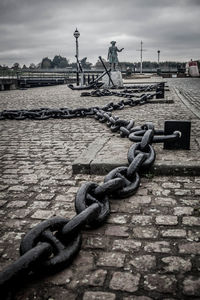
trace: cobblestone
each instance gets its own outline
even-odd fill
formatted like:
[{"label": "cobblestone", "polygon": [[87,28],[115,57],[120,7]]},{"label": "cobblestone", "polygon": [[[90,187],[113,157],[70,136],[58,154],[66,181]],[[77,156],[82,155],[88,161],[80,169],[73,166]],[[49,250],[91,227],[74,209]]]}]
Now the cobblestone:
[{"label": "cobblestone", "polygon": [[[117,199],[111,200],[111,215],[105,224],[96,230],[84,229],[81,250],[70,266],[57,274],[36,279],[17,292],[16,300],[38,299],[71,300],[157,300],[198,299],[200,292],[199,274],[200,270],[200,235],[199,210],[200,180],[199,176],[150,176],[141,178],[141,186],[135,195],[121,200]],[[75,215],[74,203],[75,195],[81,184],[86,181],[103,182],[104,176],[72,174],[71,163],[93,142],[104,137],[111,141],[114,134],[105,126],[90,118],[82,119],[35,121],[28,120],[20,121],[9,120],[1,122],[0,150],[1,154],[0,201],[1,228],[0,235],[0,269],[17,259],[21,239],[28,230],[41,221],[55,215],[70,218]],[[174,104],[151,104],[118,111],[117,115],[126,119],[134,118],[139,126],[146,121],[152,121],[161,128],[165,119],[186,119],[192,121],[191,144],[191,152],[164,151],[160,145],[155,145],[158,160],[171,161],[176,156],[178,161],[181,156],[189,163],[195,155],[199,159],[200,141],[200,121],[173,93]],[[45,107],[73,107],[103,105],[109,101],[118,102],[114,97],[91,98],[79,97],[80,92],[72,92],[65,86],[0,92],[0,109],[11,109]],[[125,155],[121,140],[117,139],[116,153]]]},{"label": "cobblestone", "polygon": [[156,219],[156,224],[161,225],[174,225],[178,224],[178,220],[176,216],[157,216]]},{"label": "cobblestone", "polygon": [[119,250],[127,252],[132,251],[130,252],[135,252],[139,251],[141,246],[141,242],[140,241],[128,240],[120,239],[122,240],[114,240],[112,250]]},{"label": "cobblestone", "polygon": [[198,230],[188,230],[188,234],[186,235],[188,235],[187,240],[190,241],[198,241],[196,242],[200,241],[200,231]]},{"label": "cobblestone", "polygon": [[139,274],[135,274],[133,275],[127,272],[115,272],[113,275],[112,279],[111,279],[109,287],[112,289],[117,290],[125,291],[130,292],[134,292],[138,290],[139,280],[140,280],[140,276]]},{"label": "cobblestone", "polygon": [[163,253],[169,253],[171,251],[170,247],[170,243],[165,241],[156,241],[154,242],[146,243],[145,248],[144,246],[144,250],[148,252]]},{"label": "cobblestone", "polygon": [[124,226],[110,226],[106,229],[105,234],[107,235],[114,236],[123,237],[127,237],[129,236],[128,231],[127,233],[128,228]]},{"label": "cobblestone", "polygon": [[180,244],[179,247],[179,252],[183,254],[183,253],[186,254],[199,254],[200,250],[200,243],[188,243],[184,244]]},{"label": "cobblestone", "polygon": [[146,227],[148,228],[144,227],[135,227],[133,230],[133,236],[136,238],[153,238],[153,239],[157,237],[158,235],[158,230],[154,228]]},{"label": "cobblestone", "polygon": [[156,197],[154,200],[156,205],[167,206],[167,207],[176,205],[176,200],[172,198],[168,198],[167,196],[167,198],[163,197]]},{"label": "cobblestone", "polygon": [[86,248],[93,248],[102,249],[106,248],[108,243],[106,238],[102,237],[92,236],[85,236],[85,237],[83,241],[83,247]]},{"label": "cobblestone", "polygon": [[153,217],[151,216],[133,215],[135,216],[132,216],[132,221],[131,219],[132,224],[137,225],[146,226],[144,225],[149,225],[153,223]]},{"label": "cobblestone", "polygon": [[176,207],[172,210],[174,210],[174,215],[180,216],[181,215],[191,215],[193,213],[194,209],[195,208],[189,207]]},{"label": "cobblestone", "polygon": [[131,296],[123,298],[123,300],[151,300],[153,299],[145,296]]},{"label": "cobblestone", "polygon": [[155,290],[159,292],[166,293],[175,293],[176,289],[176,285],[177,283],[176,279],[174,275],[166,275],[152,274],[150,275],[145,275],[144,278],[144,288],[147,290]]},{"label": "cobblestone", "polygon": [[[21,208],[25,206],[26,206],[27,202],[28,201],[11,201],[13,202],[9,202],[7,205],[8,208],[12,208],[10,207],[17,208]],[[6,203],[6,201],[2,201],[5,203]]]},{"label": "cobblestone", "polygon": [[169,257],[162,258],[162,262],[163,262],[167,265],[163,267],[166,272],[174,272],[176,271],[180,273],[184,273],[190,271],[192,267],[192,265],[190,259],[187,259],[187,260],[180,257],[175,257],[173,256]]},{"label": "cobblestone", "polygon": [[102,254],[97,261],[97,266],[105,266],[122,267],[124,265],[125,255],[120,253],[110,253],[106,252]]},{"label": "cobblestone", "polygon": [[190,216],[192,217],[183,217],[182,222],[184,225],[193,226],[200,226],[200,218],[198,217],[194,217]]},{"label": "cobblestone", "polygon": [[84,295],[83,300],[115,300],[116,298],[115,294],[110,293],[98,292],[86,292]]},{"label": "cobblestone", "polygon": [[126,215],[118,215],[114,214],[110,216],[108,220],[109,223],[122,224],[126,224],[127,222],[127,220],[128,216]]},{"label": "cobblestone", "polygon": [[50,210],[37,210],[31,217],[31,218],[36,219],[45,220],[53,216],[53,212]]},{"label": "cobblestone", "polygon": [[156,268],[156,257],[151,255],[143,255],[141,256],[135,256],[129,263],[138,271],[142,272],[149,271]]},{"label": "cobblestone", "polygon": [[187,295],[199,296],[200,294],[200,279],[198,278],[196,278],[191,276],[187,278],[186,278],[183,283],[184,287],[184,293]]},{"label": "cobblestone", "polygon": [[164,237],[172,237],[181,238],[186,237],[186,230],[180,229],[170,229],[166,230],[162,230],[161,232],[161,236]]},{"label": "cobblestone", "polygon": [[89,280],[89,284],[92,286],[103,286],[104,284],[105,279],[107,274],[107,271],[106,270],[102,270],[101,269],[94,271],[91,275]]}]

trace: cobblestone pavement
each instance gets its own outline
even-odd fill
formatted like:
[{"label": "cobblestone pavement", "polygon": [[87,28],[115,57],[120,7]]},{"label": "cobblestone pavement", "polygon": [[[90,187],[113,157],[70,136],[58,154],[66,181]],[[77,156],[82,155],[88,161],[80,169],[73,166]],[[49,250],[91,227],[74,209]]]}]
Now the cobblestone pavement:
[{"label": "cobblestone pavement", "polygon": [[182,79],[184,78],[180,79],[169,79],[168,82],[172,85],[176,87],[184,97],[183,99],[190,110],[191,109],[200,119],[200,78],[188,78]]},{"label": "cobblestone pavement", "polygon": [[[111,200],[111,214],[104,226],[98,229],[84,231],[82,249],[70,267],[55,275],[36,279],[29,283],[16,294],[15,300],[35,299],[106,300],[120,299],[124,300],[177,299],[200,299],[200,281],[199,277],[200,265],[200,221],[199,217],[200,211],[199,201],[200,191],[200,177],[169,177],[142,178],[141,185],[135,196],[121,200]],[[65,216],[70,218],[75,215],[74,206],[75,195],[82,182],[88,181],[103,182],[102,176],[72,175],[71,164],[94,140],[114,136],[107,127],[92,119],[56,120],[51,119],[44,121],[4,121],[0,122],[1,130],[0,150],[2,158],[0,164],[1,169],[0,228],[0,266],[1,270],[19,257],[18,252],[21,238],[28,230],[41,221],[55,215]],[[0,93],[0,109],[12,109],[44,107],[67,107],[72,108],[84,106],[103,105],[109,101],[119,102],[119,98],[112,97],[92,98],[79,98],[80,92],[72,92],[65,85],[56,87],[40,88],[21,91],[6,91]],[[199,119],[180,101],[176,99],[175,104],[151,104],[123,110],[115,114],[123,117],[136,119],[138,124],[142,124],[146,121],[152,121],[158,126],[163,126],[164,119],[186,119],[192,121],[191,151],[197,153],[199,149],[200,129]]]}]

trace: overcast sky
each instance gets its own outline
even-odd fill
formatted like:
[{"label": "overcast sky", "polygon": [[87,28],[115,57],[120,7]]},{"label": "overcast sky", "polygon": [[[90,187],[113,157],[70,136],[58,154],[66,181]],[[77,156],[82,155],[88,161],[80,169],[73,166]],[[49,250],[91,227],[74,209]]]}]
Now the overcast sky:
[{"label": "overcast sky", "polygon": [[77,26],[80,33],[79,42],[80,58],[87,57],[90,62],[95,63],[100,55],[105,58],[107,57],[107,50],[110,45],[110,41],[115,40],[119,48],[124,47],[124,51],[119,54],[119,61],[140,61],[140,52],[135,50],[140,49],[140,42],[143,41],[143,46],[146,50],[143,54],[143,59],[148,60],[157,61],[157,50],[161,50],[160,61],[172,60],[186,61],[192,59],[200,59],[200,0],[81,0],[0,0],[0,65],[7,64],[11,66],[15,61],[21,64],[39,63],[43,57],[47,56],[52,59],[57,53],[68,58],[70,62],[75,61],[75,39],[73,34]]}]

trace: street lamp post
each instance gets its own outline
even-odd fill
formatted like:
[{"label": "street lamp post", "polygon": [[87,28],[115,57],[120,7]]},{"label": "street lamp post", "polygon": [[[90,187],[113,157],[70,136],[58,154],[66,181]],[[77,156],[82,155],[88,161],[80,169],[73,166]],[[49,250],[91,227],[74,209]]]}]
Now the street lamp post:
[{"label": "street lamp post", "polygon": [[79,71],[78,60],[79,54],[78,43],[78,39],[80,35],[79,30],[78,32],[77,27],[74,33],[74,36],[76,40],[76,52],[77,66],[77,85],[79,85]]},{"label": "street lamp post", "polygon": [[158,67],[159,69],[160,59],[160,50],[157,51],[158,55]]},{"label": "street lamp post", "polygon": [[158,57],[158,62],[157,75],[160,75],[161,74],[160,65],[160,50],[157,51]]}]

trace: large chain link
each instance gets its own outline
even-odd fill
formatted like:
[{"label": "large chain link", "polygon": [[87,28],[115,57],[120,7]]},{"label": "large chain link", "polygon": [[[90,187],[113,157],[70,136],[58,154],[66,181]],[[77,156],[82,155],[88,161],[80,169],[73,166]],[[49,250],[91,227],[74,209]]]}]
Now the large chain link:
[{"label": "large chain link", "polygon": [[152,97],[144,95],[136,100],[121,101],[117,104],[109,103],[102,108],[97,107],[72,109],[60,108],[62,109],[52,109],[42,108],[38,110],[4,111],[0,113],[0,119],[14,119],[21,120],[27,118],[41,120],[51,118],[71,118],[78,117],[93,116],[102,123],[106,123],[109,128],[114,132],[119,132],[121,136],[137,142],[131,146],[128,152],[128,166],[119,167],[114,169],[105,176],[103,184],[99,185],[93,182],[88,182],[82,185],[77,193],[75,201],[75,208],[77,215],[70,220],[62,217],[54,217],[42,222],[29,231],[21,241],[20,250],[21,257],[15,262],[0,273],[0,288],[5,294],[9,291],[11,286],[16,287],[24,278],[33,273],[50,272],[54,272],[63,268],[71,263],[81,246],[81,230],[86,227],[95,228],[103,224],[106,220],[110,213],[110,209],[109,198],[123,198],[133,195],[137,190],[140,184],[140,174],[148,171],[154,162],[155,158],[155,152],[151,144],[154,142],[161,142],[166,139],[178,139],[179,135],[175,132],[170,136],[165,137],[163,132],[154,129],[154,125],[150,122],[140,126],[134,126],[134,120],[124,120],[112,115],[111,111],[124,108],[126,104],[132,106],[145,103]]}]

